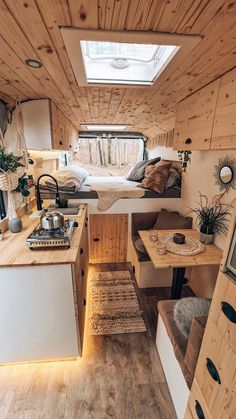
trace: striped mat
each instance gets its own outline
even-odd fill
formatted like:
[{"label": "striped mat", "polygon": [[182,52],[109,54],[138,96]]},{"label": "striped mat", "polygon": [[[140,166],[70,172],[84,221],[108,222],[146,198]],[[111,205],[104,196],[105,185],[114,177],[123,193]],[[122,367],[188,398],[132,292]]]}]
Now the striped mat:
[{"label": "striped mat", "polygon": [[107,335],[124,333],[145,332],[147,329],[143,317],[143,313],[138,300],[135,285],[128,270],[123,271],[92,272],[90,276],[89,289],[89,333],[92,335]]}]

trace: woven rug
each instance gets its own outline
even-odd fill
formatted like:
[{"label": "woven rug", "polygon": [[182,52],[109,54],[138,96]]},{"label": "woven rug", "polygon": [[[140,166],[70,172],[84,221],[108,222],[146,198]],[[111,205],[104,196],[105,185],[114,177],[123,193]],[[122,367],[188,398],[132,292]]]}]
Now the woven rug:
[{"label": "woven rug", "polygon": [[94,272],[90,274],[89,296],[89,305],[90,309],[89,320],[89,333],[92,335],[104,335],[139,332],[145,332],[147,329],[143,317],[143,312],[141,309],[137,296],[134,282],[131,278],[130,271],[125,271]]}]

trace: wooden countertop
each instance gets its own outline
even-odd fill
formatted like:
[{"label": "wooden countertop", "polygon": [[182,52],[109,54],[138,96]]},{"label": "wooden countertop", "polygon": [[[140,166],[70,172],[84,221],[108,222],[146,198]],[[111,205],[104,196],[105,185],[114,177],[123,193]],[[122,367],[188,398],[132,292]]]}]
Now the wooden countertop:
[{"label": "wooden countertop", "polygon": [[[196,266],[212,265],[216,265],[220,264],[223,253],[221,249],[214,244],[205,245],[205,248],[203,252],[195,255],[182,256],[168,252],[166,254],[162,255],[157,254],[155,247],[155,242],[150,241],[150,231],[139,231],[139,234],[155,268],[191,267]],[[199,232],[195,230],[152,230],[151,235],[172,234],[177,232],[185,234],[186,237],[190,237],[194,238],[199,239]]]},{"label": "wooden countertop", "polygon": [[71,216],[67,218],[76,218],[79,224],[73,234],[70,248],[68,249],[63,248],[59,249],[30,250],[26,242],[28,236],[39,223],[39,218],[30,217],[26,215],[22,217],[23,228],[20,233],[11,233],[9,230],[4,233],[3,239],[0,243],[0,267],[22,266],[43,265],[66,264],[72,264],[76,262],[80,242],[87,211],[87,206],[85,205],[82,213],[80,217]]}]

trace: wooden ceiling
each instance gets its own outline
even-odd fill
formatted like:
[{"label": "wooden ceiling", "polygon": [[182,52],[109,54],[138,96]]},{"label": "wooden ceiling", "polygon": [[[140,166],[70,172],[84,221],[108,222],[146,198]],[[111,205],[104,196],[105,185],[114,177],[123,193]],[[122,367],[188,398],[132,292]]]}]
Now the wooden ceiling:
[{"label": "wooden ceiling", "polygon": [[[150,138],[154,138],[158,133],[173,129],[176,104],[181,100],[227,71],[236,66],[236,0],[61,0],[0,0],[0,96],[6,100],[25,100],[31,98],[51,98],[78,129],[82,123],[132,124],[131,130],[141,131]],[[72,26],[81,28],[115,30],[143,30],[202,35],[203,39],[193,52],[158,89],[140,88],[78,87],[60,33],[60,26]],[[24,64],[27,58],[39,59],[43,64],[41,69],[31,69]]]}]

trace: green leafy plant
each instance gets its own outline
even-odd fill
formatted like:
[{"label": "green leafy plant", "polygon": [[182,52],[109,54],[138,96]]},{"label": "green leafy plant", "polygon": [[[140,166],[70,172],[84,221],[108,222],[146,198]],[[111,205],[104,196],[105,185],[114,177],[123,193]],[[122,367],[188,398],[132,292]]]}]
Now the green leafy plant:
[{"label": "green leafy plant", "polygon": [[230,210],[231,206],[220,202],[222,195],[218,195],[215,199],[213,199],[210,203],[206,195],[204,195],[199,192],[200,196],[200,202],[197,203],[198,207],[194,208],[190,208],[189,214],[194,213],[196,214],[196,221],[198,225],[200,232],[202,233],[211,235],[217,233],[222,233],[226,236],[228,230],[227,223],[231,214]]},{"label": "green leafy plant", "polygon": [[18,185],[16,189],[16,192],[20,192],[24,198],[30,195],[30,192],[29,187],[30,189],[29,182],[29,177],[27,176],[23,176],[18,179]]},{"label": "green leafy plant", "polygon": [[7,153],[6,154],[5,149],[1,144],[0,147],[0,172],[10,173],[14,173],[17,169],[19,167],[23,167],[23,165],[21,162],[22,158],[21,156],[17,156],[12,153]]}]

